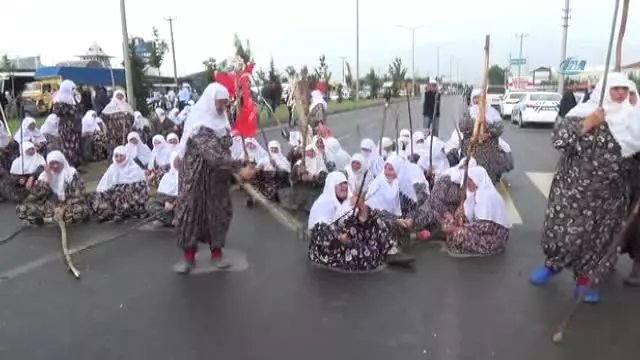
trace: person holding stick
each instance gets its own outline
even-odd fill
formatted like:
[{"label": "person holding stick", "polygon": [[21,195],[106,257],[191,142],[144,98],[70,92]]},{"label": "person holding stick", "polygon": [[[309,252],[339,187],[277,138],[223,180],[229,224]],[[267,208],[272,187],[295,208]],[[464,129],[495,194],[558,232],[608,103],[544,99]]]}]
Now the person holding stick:
[{"label": "person holding stick", "polygon": [[[612,72],[608,74],[608,80],[604,88],[604,77],[600,80],[589,101],[578,105],[556,123],[553,133],[553,144],[562,153],[550,189],[542,239],[542,248],[546,258],[543,265],[533,270],[530,275],[530,282],[535,285],[543,285],[552,277],[565,268],[572,268],[576,281],[576,291],[584,294],[583,302],[596,303],[600,300],[596,284],[591,284],[589,279],[599,279],[615,265],[617,254],[608,255],[608,249],[628,212],[631,170],[634,165],[633,155],[640,151],[640,114],[629,102],[629,81],[623,73]],[[602,107],[598,106],[602,96]]]}]

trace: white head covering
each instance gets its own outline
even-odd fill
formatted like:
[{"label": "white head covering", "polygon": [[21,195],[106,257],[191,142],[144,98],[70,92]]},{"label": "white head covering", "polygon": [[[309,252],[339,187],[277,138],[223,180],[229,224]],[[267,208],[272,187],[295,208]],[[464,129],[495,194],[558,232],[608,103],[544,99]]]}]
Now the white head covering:
[{"label": "white head covering", "polygon": [[[268,150],[271,156],[264,156],[257,165],[262,165],[264,170],[269,171],[273,171],[275,170],[270,160],[271,158],[276,164],[276,165],[280,171],[291,172],[291,166],[289,162],[282,152],[281,147],[278,141],[274,140],[268,142]],[[277,147],[277,153],[271,150]]]},{"label": "white head covering", "polygon": [[166,120],[166,115],[164,110],[161,108],[156,108],[155,111],[156,116],[157,116],[160,121],[160,122],[164,122],[165,118]]},{"label": "white head covering", "polygon": [[[635,82],[631,80],[629,80],[629,91],[630,93],[634,93],[636,96],[637,99],[638,97],[638,91],[637,86]],[[635,105],[631,104],[633,105],[631,106],[640,107],[640,101],[637,101]]]},{"label": "white head covering", "polygon": [[367,162],[367,167],[374,177],[381,173],[383,169],[384,163],[384,159],[379,155],[377,151],[377,147],[374,141],[370,138],[366,138],[361,140],[360,146],[361,150],[368,150],[366,151],[361,151],[361,153]]},{"label": "white head covering", "polygon": [[183,123],[186,119],[187,118],[189,113],[190,113],[191,107],[190,105],[186,105],[175,117],[171,119],[175,124],[179,125]]},{"label": "white head covering", "polygon": [[[125,92],[120,89],[114,91],[112,98],[109,104],[103,109],[102,113],[109,115],[124,112],[132,114],[134,112],[131,106],[127,103],[126,96]],[[116,95],[123,95],[123,100],[119,100]]]},{"label": "white head covering", "polygon": [[342,172],[334,171],[327,176],[322,194],[318,197],[312,206],[310,211],[308,223],[308,229],[312,229],[317,223],[331,224],[349,211],[353,209],[353,205],[350,193],[346,199],[341,202],[338,199],[336,193],[336,186],[347,181],[346,177]]},{"label": "white head covering", "polygon": [[[417,163],[423,170],[428,170],[431,164],[435,173],[438,176],[444,172],[449,168],[449,162],[446,153],[446,144],[438,138],[433,136],[428,136],[425,142],[425,145],[418,153],[420,157]],[[429,157],[431,152],[432,159],[430,163]],[[432,141],[434,145],[430,145]]]},{"label": "white head covering", "polygon": [[161,179],[158,185],[157,192],[166,195],[170,196],[177,197],[179,188],[179,170],[175,167],[174,163],[177,158],[179,158],[179,154],[176,152],[172,152],[169,157],[170,169]]},{"label": "white head covering", "polygon": [[508,228],[512,227],[508,217],[505,203],[493,184],[486,170],[482,167],[476,166],[469,169],[468,176],[474,182],[477,187],[476,191],[472,193],[467,190],[467,198],[464,203],[465,213],[466,217],[471,221],[478,220],[482,220],[491,221]]},{"label": "white head covering", "polygon": [[[115,185],[124,184],[132,184],[140,182],[146,182],[146,178],[142,169],[134,162],[132,157],[124,146],[117,146],[114,150],[112,159],[112,163],[103,175],[98,184],[96,191],[102,193],[107,191]],[[116,155],[121,155],[125,156],[125,160],[122,163],[118,164],[115,158]]]},{"label": "white head covering", "polygon": [[60,87],[56,93],[53,99],[53,103],[65,103],[71,105],[75,105],[76,103],[75,99],[74,90],[76,86],[74,82],[70,80],[64,80],[60,85]]},{"label": "white head covering", "polygon": [[413,148],[413,152],[416,153],[425,148],[425,143],[424,145],[425,138],[425,134],[421,131],[417,131],[412,134]]},{"label": "white head covering", "polygon": [[159,167],[163,167],[171,164],[170,158],[174,149],[167,143],[162,135],[158,134],[152,137],[153,150],[151,152],[150,159],[148,163],[148,168],[153,170],[156,166]]},{"label": "white head covering", "polygon": [[132,127],[136,130],[143,130],[145,126],[146,127],[150,127],[149,121],[138,111],[134,111],[134,121]]},{"label": "white head covering", "polygon": [[97,114],[94,110],[90,110],[88,111],[87,111],[82,119],[82,132],[85,133],[93,133],[97,131],[101,131],[101,128],[100,128],[98,119]]},{"label": "white head covering", "polygon": [[48,115],[45,121],[41,127],[40,131],[42,135],[48,134],[57,137],[59,137],[58,126],[59,121],[59,117],[55,114],[53,113]]},{"label": "white head covering", "polygon": [[[363,189],[366,190],[373,179],[374,175],[370,173],[372,172],[367,172],[368,168],[368,164],[363,155],[359,153],[355,153],[351,158],[349,163],[344,168],[347,174],[350,190],[355,193],[359,192],[364,177],[366,172],[366,179],[364,180]],[[360,168],[358,171],[354,171],[351,165],[352,162],[357,162],[360,164]]]},{"label": "white head covering", "polygon": [[308,111],[312,111],[315,107],[319,105],[323,107],[324,110],[328,109],[327,108],[327,104],[323,97],[323,96],[322,92],[318,90],[315,90],[311,92],[311,103]]},{"label": "white head covering", "polygon": [[33,143],[29,141],[23,141],[21,148],[21,155],[12,161],[10,173],[16,175],[31,175],[36,171],[38,167],[47,165],[43,156],[36,152],[34,155],[28,155],[27,152],[30,148],[35,150],[35,147]]},{"label": "white head covering", "polygon": [[366,204],[372,208],[375,209],[387,211],[397,216],[401,216],[402,214],[399,195],[400,193],[400,178],[403,166],[403,159],[398,156],[392,156],[384,162],[385,165],[390,164],[396,172],[397,176],[395,179],[391,180],[387,179],[384,173],[380,173],[370,184],[367,193]]},{"label": "white head covering", "polygon": [[383,137],[379,143],[378,146],[378,151],[381,156],[386,159],[390,154],[390,152],[384,149],[391,147],[392,145],[393,147],[393,142],[390,138],[386,137]]},{"label": "white head covering", "polygon": [[[502,120],[500,113],[495,109],[487,104],[485,113],[485,117],[487,124],[491,124],[503,121]],[[473,104],[469,109],[469,113],[473,120],[477,119],[480,111],[480,107],[479,104]]]},{"label": "white head covering", "polygon": [[[298,147],[302,146],[303,140],[302,134],[301,132],[296,130],[297,131],[291,131],[289,134],[289,145],[292,147]],[[313,133],[310,130],[306,133],[308,134],[307,139],[307,144],[313,143],[312,142],[312,137],[309,135]]]},{"label": "white head covering", "polygon": [[[35,119],[31,117],[25,117],[22,121],[20,130],[14,134],[14,140],[19,143],[28,141],[35,144],[39,144],[46,141],[46,140],[39,130]],[[33,130],[28,129],[31,124],[37,125],[36,126]]]},{"label": "white head covering", "polygon": [[597,109],[601,97],[604,96],[603,107],[605,111],[605,119],[614,138],[620,146],[622,156],[628,157],[640,151],[640,114],[629,102],[628,98],[621,103],[614,102],[610,95],[611,88],[616,87],[630,87],[628,78],[624,74],[616,72],[612,72],[608,74],[607,87],[603,92],[603,83],[604,77],[600,79],[587,102],[581,103],[570,110],[565,117],[585,117],[589,114]]},{"label": "white head covering", "polygon": [[[444,176],[449,176],[452,182],[458,184],[462,184],[464,175],[464,163],[467,158],[463,157],[458,164],[450,168],[441,175]],[[469,160],[468,168],[470,169],[477,166],[477,161],[472,156]]]},{"label": "white head covering", "polygon": [[[249,157],[249,161],[254,162],[257,164],[261,162],[266,157],[268,162],[268,155],[266,150],[262,146],[255,138],[251,137],[246,137],[248,138],[244,138],[245,143],[248,157]],[[249,144],[253,145],[253,149]],[[243,151],[244,153],[244,148]]]},{"label": "white head covering", "polygon": [[511,152],[511,148],[509,144],[501,137],[499,139],[499,146],[501,150],[507,153],[509,153]]},{"label": "white head covering", "polygon": [[215,108],[215,100],[229,99],[229,94],[226,88],[220,84],[215,82],[208,85],[201,96],[191,110],[184,125],[184,129],[181,141],[181,147],[184,151],[189,138],[197,133],[199,129],[203,127],[213,129],[218,136],[222,136],[228,133],[231,128],[227,116],[226,111],[222,114],[218,114]]},{"label": "white head covering", "polygon": [[241,136],[233,136],[232,139],[232,145],[230,149],[231,155],[233,159],[238,160],[243,160],[244,158],[243,140]]},{"label": "white head covering", "polygon": [[64,201],[66,196],[65,193],[66,187],[73,179],[76,173],[76,169],[70,166],[66,158],[61,151],[55,150],[47,154],[46,163],[50,165],[53,161],[61,164],[61,168],[60,172],[51,171],[49,175],[45,172],[41,173],[38,180],[47,182],[59,201]]},{"label": "white head covering", "polygon": [[[140,137],[137,132],[130,132],[127,136],[127,144],[124,146],[129,155],[131,155],[131,160],[137,158],[144,164],[149,164],[151,157],[151,150],[147,145],[142,142]],[[130,140],[137,139],[137,144],[133,144]]]},{"label": "white head covering", "polygon": [[339,140],[334,137],[330,137],[325,140],[326,152],[327,160],[333,162],[335,165],[335,169],[341,169],[350,164],[350,156],[341,146]]},{"label": "white head covering", "polygon": [[[321,155],[318,151],[313,144],[308,144],[305,150],[305,155],[304,153],[306,170],[310,175],[317,175],[322,172],[326,172],[328,171],[324,162]],[[312,157],[309,157],[306,152],[311,150],[316,154]],[[302,164],[302,159],[298,160],[298,164]]]},{"label": "white head covering", "polygon": [[454,129],[452,132],[450,137],[446,144],[447,148],[447,150],[456,149],[460,148],[460,142],[461,134],[459,134],[457,129]]}]

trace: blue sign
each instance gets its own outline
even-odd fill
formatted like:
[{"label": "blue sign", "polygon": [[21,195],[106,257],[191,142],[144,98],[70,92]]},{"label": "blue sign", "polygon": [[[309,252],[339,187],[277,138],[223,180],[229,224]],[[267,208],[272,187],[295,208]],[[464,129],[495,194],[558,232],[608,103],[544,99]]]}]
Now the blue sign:
[{"label": "blue sign", "polygon": [[149,55],[149,44],[143,39],[139,37],[134,37],[132,41],[135,47],[135,51],[137,55],[143,58],[147,58]]},{"label": "blue sign", "polygon": [[565,75],[573,75],[578,74],[584,71],[586,66],[586,61],[578,59],[574,57],[570,57],[561,62],[559,68],[558,73]]}]

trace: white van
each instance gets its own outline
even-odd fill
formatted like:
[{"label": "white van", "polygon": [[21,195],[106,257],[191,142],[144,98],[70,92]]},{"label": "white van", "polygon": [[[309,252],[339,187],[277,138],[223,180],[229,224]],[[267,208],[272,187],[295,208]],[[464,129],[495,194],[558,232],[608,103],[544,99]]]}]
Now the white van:
[{"label": "white van", "polygon": [[489,85],[487,88],[487,105],[492,107],[499,112],[501,111],[501,104],[504,96],[506,92],[506,87],[503,85]]}]

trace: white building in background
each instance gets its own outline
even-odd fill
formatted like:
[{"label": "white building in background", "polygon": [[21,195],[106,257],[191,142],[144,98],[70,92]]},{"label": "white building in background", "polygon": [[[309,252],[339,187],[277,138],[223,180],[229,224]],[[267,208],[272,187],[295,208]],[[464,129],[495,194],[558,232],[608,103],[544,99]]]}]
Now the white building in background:
[{"label": "white building in background", "polygon": [[39,55],[38,56],[18,57],[10,59],[9,60],[11,64],[14,69],[36,69],[42,66],[41,59]]},{"label": "white building in background", "polygon": [[100,63],[102,67],[107,68],[111,67],[111,59],[114,57],[105,53],[103,49],[94,41],[84,54],[78,56],[82,61],[89,62],[95,62]]}]

